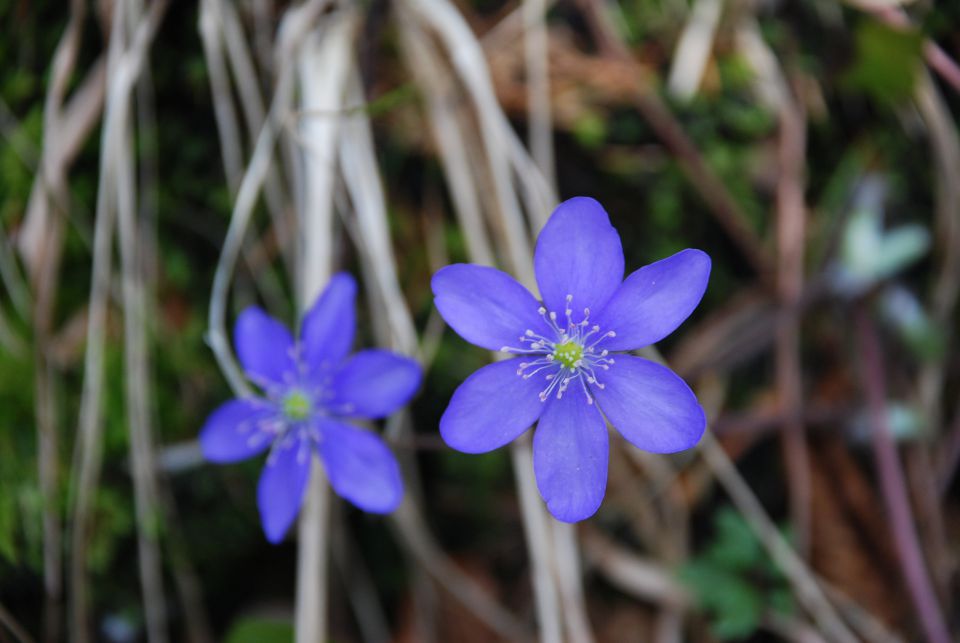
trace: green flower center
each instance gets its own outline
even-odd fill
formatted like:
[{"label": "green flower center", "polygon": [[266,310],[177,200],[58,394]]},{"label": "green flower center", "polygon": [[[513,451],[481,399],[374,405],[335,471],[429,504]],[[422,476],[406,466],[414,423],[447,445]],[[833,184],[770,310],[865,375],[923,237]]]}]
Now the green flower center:
[{"label": "green flower center", "polygon": [[567,369],[574,369],[582,359],[584,351],[583,347],[575,341],[569,340],[556,345],[553,355],[554,359]]},{"label": "green flower center", "polygon": [[299,391],[292,391],[285,396],[282,402],[282,410],[285,417],[292,421],[301,421],[305,420],[310,416],[311,410],[311,403],[309,398],[303,393]]}]

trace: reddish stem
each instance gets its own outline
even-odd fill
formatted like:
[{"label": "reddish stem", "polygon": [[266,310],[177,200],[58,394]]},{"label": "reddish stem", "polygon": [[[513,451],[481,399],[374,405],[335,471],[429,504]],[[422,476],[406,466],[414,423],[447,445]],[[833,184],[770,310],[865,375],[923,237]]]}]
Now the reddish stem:
[{"label": "reddish stem", "polygon": [[856,307],[856,327],[861,361],[863,386],[866,393],[872,428],[871,432],[874,455],[886,511],[889,517],[902,573],[926,637],[932,643],[950,643],[951,638],[935,595],[921,550],[907,493],[905,477],[887,420],[884,364],[876,330],[865,302]]},{"label": "reddish stem", "polygon": [[780,175],[777,186],[777,270],[776,281],[780,306],[776,340],[776,383],[781,407],[786,418],[783,428],[783,454],[785,459],[790,500],[791,521],[796,531],[796,548],[804,559],[809,554],[811,514],[811,479],[809,453],[802,416],[803,394],[800,342],[800,299],[802,295],[804,276],[804,245],[806,222],[804,195],[804,164],[806,140],[806,125],[801,106],[790,101],[781,109],[779,155]]}]

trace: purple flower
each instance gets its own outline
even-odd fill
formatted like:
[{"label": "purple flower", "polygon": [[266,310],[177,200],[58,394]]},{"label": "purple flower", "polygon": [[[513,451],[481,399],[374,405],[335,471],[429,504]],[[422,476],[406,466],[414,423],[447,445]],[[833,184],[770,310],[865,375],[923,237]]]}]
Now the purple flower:
[{"label": "purple flower", "polygon": [[446,444],[466,453],[484,453],[507,444],[538,421],[533,440],[534,468],[540,492],[555,518],[567,522],[581,521],[597,512],[605,492],[609,449],[605,419],[636,447],[660,454],[688,449],[698,442],[705,428],[705,415],[692,391],[677,375],[662,365],[624,353],[659,341],[679,326],[699,303],[707,285],[711,262],[703,251],[688,249],[640,269],[623,279],[624,260],[620,239],[603,208],[594,199],[577,197],[560,204],[540,234],[535,249],[534,268],[543,304],[509,275],[493,268],[462,264],[448,266],[435,273],[432,283],[436,306],[447,323],[469,343],[519,356],[485,366],[470,376],[455,392],[439,424]]},{"label": "purple flower", "polygon": [[272,543],[279,543],[299,512],[315,451],[319,455],[331,485],[338,494],[366,512],[389,513],[398,506],[404,493],[398,465],[385,443],[373,432],[349,424],[349,419],[381,419],[405,405],[419,386],[422,371],[416,362],[384,350],[365,350],[348,357],[355,330],[355,280],[346,273],[336,274],[304,319],[296,342],[286,327],[257,307],[245,308],[235,324],[234,341],[238,357],[249,379],[263,390],[264,397],[235,398],[211,413],[200,435],[201,450],[209,461],[223,463],[239,461],[270,449],[258,486],[258,504],[265,534]]}]

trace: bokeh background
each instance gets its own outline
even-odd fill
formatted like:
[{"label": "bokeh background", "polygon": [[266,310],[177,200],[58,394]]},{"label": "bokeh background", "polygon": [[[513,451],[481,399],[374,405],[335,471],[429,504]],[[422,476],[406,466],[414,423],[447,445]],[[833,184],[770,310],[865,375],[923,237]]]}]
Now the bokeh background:
[{"label": "bokeh background", "polygon": [[[211,347],[223,347],[236,312],[254,301],[293,325],[311,261],[360,275],[359,344],[385,346],[418,357],[427,373],[412,407],[382,427],[405,469],[409,500],[392,519],[369,516],[333,499],[329,523],[328,641],[438,641],[551,640],[535,599],[536,556],[544,557],[561,608],[547,613],[571,641],[950,641],[960,632],[958,586],[960,418],[956,304],[960,283],[960,3],[928,0],[462,0],[328,1],[0,0],[0,633],[0,641],[292,641],[298,538],[271,547],[261,533],[254,495],[261,459],[226,467],[204,463],[195,439],[208,413],[233,393]],[[525,532],[523,456],[507,449],[477,457],[452,452],[439,439],[437,422],[457,384],[492,357],[447,331],[432,307],[429,277],[449,261],[487,262],[522,275],[536,233],[557,201],[577,194],[600,199],[623,238],[628,272],[686,247],[702,248],[714,259],[710,287],[693,317],[646,356],[665,360],[695,388],[710,418],[710,435],[698,449],[670,457],[646,455],[614,438],[607,497],[597,516],[568,531]]]}]

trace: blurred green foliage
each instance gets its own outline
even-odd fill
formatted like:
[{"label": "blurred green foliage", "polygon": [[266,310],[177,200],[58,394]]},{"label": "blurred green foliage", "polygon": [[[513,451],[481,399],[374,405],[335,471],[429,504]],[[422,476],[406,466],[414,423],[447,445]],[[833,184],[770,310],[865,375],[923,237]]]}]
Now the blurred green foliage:
[{"label": "blurred green foliage", "polygon": [[894,28],[869,19],[861,19],[855,31],[856,53],[854,65],[846,74],[846,81],[853,87],[865,91],[878,100],[899,103],[910,98],[922,68],[923,33],[916,29]]},{"label": "blurred green foliage", "polygon": [[292,626],[289,622],[280,620],[248,617],[238,621],[230,628],[224,639],[224,643],[291,643],[294,639],[294,631]]},{"label": "blurred green foliage", "polygon": [[789,615],[793,609],[792,594],[782,574],[769,557],[751,528],[736,511],[728,507],[720,507],[714,514],[713,533],[704,550],[681,568],[679,577],[693,592],[699,604],[709,614],[712,631],[717,638],[724,640],[747,638],[757,630],[765,614],[771,611]]}]

